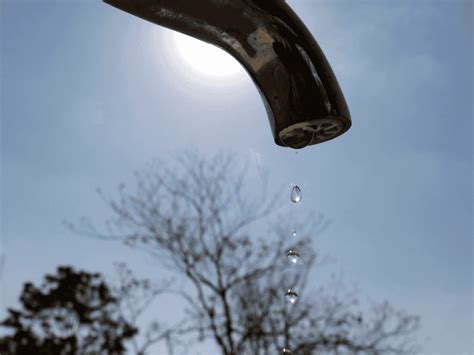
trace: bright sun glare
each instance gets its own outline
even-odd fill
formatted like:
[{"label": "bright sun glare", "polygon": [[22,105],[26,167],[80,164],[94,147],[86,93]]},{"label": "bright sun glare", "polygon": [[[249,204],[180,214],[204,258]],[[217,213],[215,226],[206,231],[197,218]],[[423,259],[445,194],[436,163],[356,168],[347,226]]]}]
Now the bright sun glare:
[{"label": "bright sun glare", "polygon": [[227,53],[219,48],[204,42],[182,34],[175,31],[172,36],[172,43],[180,60],[197,74],[209,78],[221,80],[234,80],[241,76],[244,71],[242,67],[237,60]]}]

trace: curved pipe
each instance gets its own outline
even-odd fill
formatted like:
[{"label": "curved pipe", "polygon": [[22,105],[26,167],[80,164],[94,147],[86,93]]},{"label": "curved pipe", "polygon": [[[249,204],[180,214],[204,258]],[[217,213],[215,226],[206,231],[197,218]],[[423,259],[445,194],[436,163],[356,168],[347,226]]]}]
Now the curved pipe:
[{"label": "curved pipe", "polygon": [[162,26],[178,31],[222,48],[236,58],[245,68],[259,89],[267,110],[270,123],[276,144],[296,148],[302,148],[308,145],[320,143],[336,137],[347,131],[351,125],[350,115],[344,98],[335,76],[322,51],[306,27],[284,0],[105,0],[105,2],[127,12]]}]

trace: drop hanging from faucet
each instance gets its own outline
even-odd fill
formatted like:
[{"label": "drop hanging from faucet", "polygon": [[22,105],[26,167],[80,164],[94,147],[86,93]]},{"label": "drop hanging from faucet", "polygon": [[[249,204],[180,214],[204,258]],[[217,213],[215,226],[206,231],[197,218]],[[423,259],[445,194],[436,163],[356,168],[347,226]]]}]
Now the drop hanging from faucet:
[{"label": "drop hanging from faucet", "polygon": [[284,0],[103,0],[108,4],[149,21],[191,36],[219,47],[235,57],[244,67],[258,88],[266,108],[275,143],[281,146],[299,149],[335,138],[348,130],[351,125],[350,114],[343,95],[336,78],[321,49],[307,28]]}]

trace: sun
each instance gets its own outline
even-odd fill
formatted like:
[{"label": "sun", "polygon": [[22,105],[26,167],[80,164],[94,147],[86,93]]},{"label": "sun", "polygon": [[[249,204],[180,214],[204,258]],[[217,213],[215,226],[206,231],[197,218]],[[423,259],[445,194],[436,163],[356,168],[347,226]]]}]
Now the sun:
[{"label": "sun", "polygon": [[172,49],[176,54],[178,59],[185,69],[189,69],[193,74],[202,77],[201,79],[209,79],[217,81],[234,82],[240,79],[245,75],[245,71],[237,60],[223,50],[217,47],[178,32],[172,32],[170,40]]}]

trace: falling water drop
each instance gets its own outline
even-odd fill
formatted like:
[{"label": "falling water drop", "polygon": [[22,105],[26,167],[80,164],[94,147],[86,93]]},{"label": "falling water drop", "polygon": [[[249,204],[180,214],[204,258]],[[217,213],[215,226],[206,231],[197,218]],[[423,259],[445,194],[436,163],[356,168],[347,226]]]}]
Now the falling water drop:
[{"label": "falling water drop", "polygon": [[302,194],[300,188],[296,185],[292,188],[291,195],[291,201],[294,203],[299,203],[302,199]]},{"label": "falling water drop", "polygon": [[287,355],[293,355],[293,353],[290,349],[286,348],[283,348],[282,353],[282,354]]},{"label": "falling water drop", "polygon": [[295,232],[297,231],[293,231],[292,233],[292,237],[295,238],[296,238],[297,233]]},{"label": "falling water drop", "polygon": [[286,256],[287,260],[292,264],[297,264],[300,260],[300,256],[298,252],[290,249],[287,253]]},{"label": "falling water drop", "polygon": [[294,304],[296,301],[298,297],[297,293],[291,290],[291,289],[287,289],[289,290],[287,291],[285,297],[289,303]]}]

